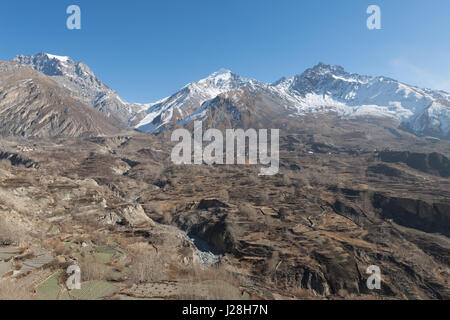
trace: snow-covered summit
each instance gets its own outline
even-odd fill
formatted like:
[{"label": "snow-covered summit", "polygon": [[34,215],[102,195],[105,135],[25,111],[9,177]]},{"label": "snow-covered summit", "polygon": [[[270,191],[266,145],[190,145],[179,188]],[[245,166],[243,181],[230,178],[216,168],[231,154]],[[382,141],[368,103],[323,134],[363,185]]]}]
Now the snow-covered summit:
[{"label": "snow-covered summit", "polygon": [[43,53],[47,55],[49,59],[55,59],[63,63],[67,63],[67,62],[72,59],[71,58],[67,56],[59,56],[46,53]]},{"label": "snow-covered summit", "polygon": [[175,123],[182,120],[200,107],[205,102],[214,98],[223,93],[240,88],[244,86],[259,83],[258,81],[241,77],[227,69],[221,69],[198,81],[190,83],[173,95],[161,100],[157,103],[151,105],[142,120],[136,124],[136,128],[144,132],[153,133],[160,131],[165,126],[171,123]]},{"label": "snow-covered summit", "polygon": [[[380,76],[374,77],[348,72],[342,67],[320,63],[291,78],[283,78],[272,84],[268,84],[240,76],[227,69],[221,69],[196,82],[189,83],[171,96],[149,104],[135,104],[126,102],[115,92],[98,79],[85,63],[73,61],[70,57],[44,53],[33,56],[17,56],[12,61],[29,66],[51,77],[62,86],[70,90],[84,102],[105,113],[113,116],[143,132],[156,133],[167,129],[176,124],[188,122],[194,114],[205,114],[212,105],[210,101],[225,93],[233,100],[238,100],[245,96],[236,93],[245,91],[252,96],[256,97],[261,94],[270,97],[272,105],[294,116],[299,116],[309,113],[332,113],[346,119],[388,118],[394,120],[418,135],[429,135],[450,138],[450,94],[443,91],[420,88],[402,83],[391,78]],[[240,105],[249,101],[239,101]]]},{"label": "snow-covered summit", "polygon": [[[277,100],[278,107],[286,110],[294,115],[302,115],[308,113],[334,113],[343,118],[350,119],[386,118],[397,121],[419,135],[433,135],[443,137],[450,137],[450,96],[446,92],[417,88],[383,76],[373,77],[347,72],[342,66],[334,66],[320,63],[298,75],[291,78],[283,78],[272,84],[266,84],[255,80],[243,78],[226,69],[222,69],[197,82],[190,83],[174,95],[163,100],[149,108],[144,119],[136,125],[137,129],[151,133],[158,132],[171,123],[185,124],[196,117],[192,115],[204,114],[212,104],[208,103],[222,93],[229,93],[245,89],[255,95],[259,92],[269,95]],[[231,93],[231,97],[240,96]]]},{"label": "snow-covered summit", "polygon": [[140,109],[140,105],[129,103],[120,98],[117,93],[102,82],[87,65],[81,62],[76,62],[68,56],[62,56],[46,53],[40,53],[35,55],[19,55],[12,59],[13,62],[28,66],[51,77],[58,83],[65,88],[71,90],[84,103],[90,105],[99,110],[106,113],[109,116],[113,116],[127,125],[129,119]]}]

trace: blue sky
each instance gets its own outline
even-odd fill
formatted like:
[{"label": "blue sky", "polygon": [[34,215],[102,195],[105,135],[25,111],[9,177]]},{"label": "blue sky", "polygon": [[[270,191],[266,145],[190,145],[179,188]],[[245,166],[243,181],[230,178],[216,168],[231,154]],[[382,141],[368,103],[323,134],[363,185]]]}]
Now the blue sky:
[{"label": "blue sky", "polygon": [[[272,83],[283,76],[290,77],[321,61],[330,64],[339,64],[349,71],[371,75],[385,75],[411,84],[450,91],[450,0],[317,0],[313,1],[293,0],[148,0],[40,0],[3,0],[0,15],[0,60],[9,60],[17,54],[32,54],[43,52],[71,56],[74,60],[86,62],[102,80],[129,101],[150,102],[171,94],[189,82],[198,80],[223,67],[241,75]],[[371,4],[380,5],[382,14],[382,30],[369,31],[366,27],[366,9]],[[66,29],[66,8],[72,4],[79,5],[82,11],[82,29],[77,31]]]}]

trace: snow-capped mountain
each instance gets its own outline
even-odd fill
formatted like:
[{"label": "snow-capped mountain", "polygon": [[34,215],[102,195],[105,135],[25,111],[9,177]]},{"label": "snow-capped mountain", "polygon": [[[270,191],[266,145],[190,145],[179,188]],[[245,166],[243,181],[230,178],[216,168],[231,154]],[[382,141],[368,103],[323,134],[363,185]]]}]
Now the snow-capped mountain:
[{"label": "snow-capped mountain", "polygon": [[308,69],[302,74],[291,79],[278,83],[276,87],[298,99],[297,112],[301,114],[307,112],[335,112],[342,117],[351,119],[360,118],[391,118],[397,120],[418,135],[427,134],[448,137],[450,128],[450,95],[442,91],[436,91],[414,87],[386,77],[374,77],[362,76],[346,72],[341,66],[331,66],[320,63],[312,69]]},{"label": "snow-capped mountain", "polygon": [[141,120],[136,122],[135,126],[138,130],[150,133],[154,133],[162,131],[168,128],[169,126],[181,121],[188,117],[202,106],[203,103],[217,97],[219,94],[231,91],[247,85],[260,84],[259,81],[243,78],[225,69],[221,69],[204,79],[189,84],[173,95],[150,105],[148,109],[141,116]]},{"label": "snow-capped mountain", "polygon": [[72,137],[116,135],[125,129],[114,117],[109,117],[88,105],[81,102],[73,97],[73,92],[62,87],[50,77],[27,66],[9,62],[0,62],[0,137],[38,137],[42,138],[51,137]]},{"label": "snow-capped mountain", "polygon": [[65,88],[74,92],[74,98],[78,98],[82,102],[92,106],[100,111],[116,118],[127,125],[129,119],[142,109],[142,105],[127,102],[120,98],[116,92],[107,86],[99,79],[95,75],[86,64],[79,62],[74,62],[70,57],[64,56],[59,56],[46,53],[38,53],[40,54],[27,56],[21,55],[14,57],[12,62],[30,66],[36,70],[48,76]]},{"label": "snow-capped mountain", "polygon": [[[99,80],[86,64],[74,61],[69,57],[41,53],[34,56],[26,56],[20,55],[14,58],[13,62],[29,66],[50,77],[61,86],[73,92],[73,97],[140,131],[148,133],[157,133],[169,130],[178,125],[185,125],[196,119],[210,115],[212,109],[217,111],[218,103],[233,110],[232,118],[241,117],[240,112],[251,109],[253,116],[257,118],[268,110],[282,118],[300,117],[306,114],[334,114],[344,119],[369,119],[374,118],[391,119],[403,128],[413,132],[418,135],[429,135],[444,138],[450,138],[450,94],[442,91],[423,89],[405,84],[386,77],[370,77],[347,72],[341,66],[332,66],[321,63],[292,78],[283,78],[272,84],[268,84],[239,76],[228,70],[222,69],[199,81],[190,83],[174,94],[157,102],[146,104],[129,103],[120,98],[118,94]],[[227,118],[225,113],[221,113],[221,119]],[[254,109],[255,104],[260,105],[258,110]]]},{"label": "snow-capped mountain", "polygon": [[224,99],[228,100],[227,105],[240,106],[235,112],[241,112],[247,108],[253,109],[249,103],[259,103],[261,107],[259,111],[255,110],[255,116],[263,112],[261,108],[268,108],[280,116],[300,116],[311,113],[335,114],[344,119],[359,119],[384,118],[393,120],[403,127],[419,135],[429,135],[450,138],[450,95],[445,92],[418,88],[384,77],[370,77],[346,72],[342,67],[320,64],[290,79],[283,78],[272,84],[268,84],[240,77],[227,70],[222,70],[213,74],[207,78],[188,85],[172,96],[149,106],[145,118],[135,125],[138,130],[150,133],[160,132],[176,125],[185,125],[196,119],[207,117],[213,107],[217,109],[217,103],[224,104]]}]

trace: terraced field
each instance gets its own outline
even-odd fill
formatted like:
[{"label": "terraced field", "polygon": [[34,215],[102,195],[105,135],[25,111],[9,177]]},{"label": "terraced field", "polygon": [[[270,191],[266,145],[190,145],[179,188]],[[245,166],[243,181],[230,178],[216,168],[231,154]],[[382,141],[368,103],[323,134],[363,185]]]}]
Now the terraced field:
[{"label": "terraced field", "polygon": [[[450,151],[450,144],[438,140],[431,145],[424,139],[406,135],[402,138],[390,137],[372,125],[364,126],[372,140],[368,142],[341,138],[349,135],[346,125],[321,118],[326,130],[319,132],[305,120],[303,133],[282,136],[280,150],[280,174],[268,177],[258,176],[259,168],[251,166],[175,166],[170,163],[170,148],[163,138],[134,133],[124,136],[30,141],[0,140],[0,149],[37,164],[28,168],[9,159],[0,160],[0,216],[4,218],[0,245],[0,281],[13,288],[0,296],[30,297],[36,299],[290,299],[403,299],[407,298],[434,299],[449,298],[450,261],[449,218],[450,180],[440,174]],[[366,290],[366,272],[369,265],[379,265],[383,271],[383,290],[376,292]],[[395,152],[380,155],[389,138],[392,147],[407,146],[419,155],[405,162],[397,161]],[[66,286],[66,270],[71,264],[81,267],[82,289],[69,291]],[[441,162],[429,162],[434,149],[442,150]]]}]

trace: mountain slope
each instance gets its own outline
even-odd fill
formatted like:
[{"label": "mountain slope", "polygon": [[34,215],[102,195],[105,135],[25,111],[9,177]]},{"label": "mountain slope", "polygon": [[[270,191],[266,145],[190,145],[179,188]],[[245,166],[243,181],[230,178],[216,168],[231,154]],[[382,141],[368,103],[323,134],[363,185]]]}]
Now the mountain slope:
[{"label": "mountain slope", "polygon": [[337,112],[342,118],[389,118],[397,120],[404,126],[418,135],[432,135],[450,138],[450,95],[444,92],[418,88],[384,77],[371,77],[348,73],[340,66],[331,66],[320,63],[312,69],[308,69],[302,74],[291,79],[286,83],[277,84],[277,88],[287,88],[288,92],[299,99],[298,108],[299,113],[318,111],[319,108],[325,108],[329,111]]},{"label": "mountain slope", "polygon": [[203,103],[216,97],[221,93],[228,92],[246,85],[257,84],[260,82],[240,77],[228,70],[222,69],[204,79],[189,84],[173,95],[155,103],[150,105],[147,111],[136,118],[133,124],[138,130],[149,133],[155,133],[164,130],[187,117],[200,108]]},{"label": "mountain slope", "polygon": [[[289,79],[283,78],[273,84],[269,84],[241,77],[228,70],[222,69],[197,82],[190,83],[174,94],[157,102],[144,105],[129,103],[121,99],[117,93],[105,85],[85,64],[74,62],[71,58],[42,53],[34,56],[16,56],[13,61],[23,65],[27,65],[50,77],[62,87],[72,91],[72,97],[103,112],[109,117],[117,119],[123,124],[129,125],[140,131],[154,134],[166,131],[177,125],[185,125],[191,121],[205,115],[208,109],[213,107],[219,96],[229,92],[228,99],[235,105],[249,104],[248,97],[252,96],[254,101],[258,101],[259,109],[252,112],[254,123],[267,122],[259,117],[264,114],[266,119],[270,118],[277,122],[305,116],[323,114],[334,115],[342,119],[364,120],[385,119],[396,123],[396,126],[420,136],[428,135],[441,138],[450,139],[450,93],[411,86],[389,78],[364,76],[347,72],[341,66],[332,66],[321,63]],[[226,114],[225,110],[216,121],[223,119],[229,122],[236,114]],[[255,105],[247,105],[242,108],[254,109]],[[247,98],[239,101],[240,97]]]},{"label": "mountain slope", "polygon": [[74,98],[78,99],[85,104],[90,105],[109,116],[115,117],[123,123],[127,124],[129,119],[137,112],[142,109],[142,105],[129,103],[120,98],[116,92],[107,86],[99,79],[95,75],[86,64],[79,62],[75,62],[69,57],[58,56],[45,53],[38,53],[40,54],[28,56],[20,55],[15,57],[12,61],[20,64],[29,66],[38,71],[50,77],[64,87],[74,92]]},{"label": "mountain slope", "polygon": [[13,63],[5,62],[0,62],[0,136],[40,137],[52,137],[59,136],[74,137],[90,135],[96,136],[119,133],[119,123],[112,118],[109,118],[73,97],[73,92],[60,87],[52,78],[30,68]]},{"label": "mountain slope", "polygon": [[[216,73],[205,79],[187,86],[172,96],[152,105],[147,111],[146,117],[134,126],[139,130],[150,133],[160,132],[176,125],[185,125],[194,120],[211,116],[210,110],[215,109],[220,105],[224,105],[223,99],[228,99],[227,109],[234,106],[241,106],[239,112],[259,106],[258,110],[253,110],[254,123],[268,123],[260,117],[265,114],[264,118],[281,121],[312,114],[336,115],[343,119],[369,120],[374,119],[384,119],[394,122],[399,126],[418,135],[427,135],[450,139],[450,95],[446,92],[416,88],[385,77],[371,77],[348,73],[342,67],[320,64],[290,79],[284,78],[271,85],[256,81],[242,78],[228,71]],[[233,114],[222,113],[220,119],[226,119],[229,123],[231,118],[236,117],[236,109]]]}]

